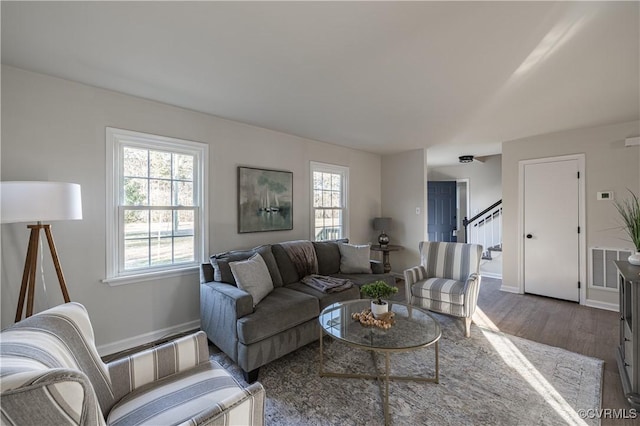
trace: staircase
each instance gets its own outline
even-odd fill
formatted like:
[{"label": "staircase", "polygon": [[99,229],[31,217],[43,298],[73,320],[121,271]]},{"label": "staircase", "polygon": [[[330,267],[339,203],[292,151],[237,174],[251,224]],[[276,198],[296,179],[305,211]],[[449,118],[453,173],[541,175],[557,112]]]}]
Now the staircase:
[{"label": "staircase", "polygon": [[494,278],[502,278],[502,201],[501,199],[470,219],[464,218],[463,223],[465,227],[465,242],[483,245],[484,249],[480,266],[481,275]]}]

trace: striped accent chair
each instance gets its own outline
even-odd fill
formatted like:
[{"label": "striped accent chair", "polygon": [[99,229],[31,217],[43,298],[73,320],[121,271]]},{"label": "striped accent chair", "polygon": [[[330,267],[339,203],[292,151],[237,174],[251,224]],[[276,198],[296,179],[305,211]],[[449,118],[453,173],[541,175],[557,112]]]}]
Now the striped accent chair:
[{"label": "striped accent chair", "polygon": [[209,359],[208,342],[205,333],[201,331],[106,364],[102,362],[95,347],[93,330],[86,309],[78,303],[67,303],[32,316],[2,331],[0,338],[0,420],[2,425],[114,425],[264,425],[265,392],[260,382],[243,387],[220,365]]},{"label": "striped accent chair", "polygon": [[479,265],[482,254],[482,246],[473,244],[438,242],[432,242],[422,241],[419,246],[421,265],[405,270],[404,274],[406,290],[407,303],[436,312],[463,318],[465,326],[465,336],[469,337],[472,318],[476,308],[481,278],[479,274]]}]

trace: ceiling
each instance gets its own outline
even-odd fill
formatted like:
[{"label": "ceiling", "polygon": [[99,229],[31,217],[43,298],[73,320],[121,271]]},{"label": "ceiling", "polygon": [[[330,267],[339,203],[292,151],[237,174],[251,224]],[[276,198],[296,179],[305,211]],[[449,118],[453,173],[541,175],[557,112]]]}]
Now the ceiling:
[{"label": "ceiling", "polygon": [[2,63],[308,138],[382,154],[427,147],[430,166],[455,163],[459,154],[482,156],[499,153],[502,142],[548,132],[634,120],[640,117],[640,3],[636,2],[18,2],[1,1]]}]

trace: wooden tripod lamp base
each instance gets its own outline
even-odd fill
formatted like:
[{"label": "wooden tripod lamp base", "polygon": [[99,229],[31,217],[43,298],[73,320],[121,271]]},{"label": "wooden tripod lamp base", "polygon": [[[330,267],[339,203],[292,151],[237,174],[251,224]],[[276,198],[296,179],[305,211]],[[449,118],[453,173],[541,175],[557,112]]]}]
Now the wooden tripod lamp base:
[{"label": "wooden tripod lamp base", "polygon": [[26,301],[26,317],[32,316],[35,294],[38,247],[42,229],[45,233],[65,303],[70,301],[69,296],[49,224],[41,224],[47,222],[73,220],[82,220],[81,186],[74,183],[37,181],[1,181],[0,186],[0,223],[38,223],[34,225],[26,225],[31,230],[15,319],[18,323],[22,318],[23,311]]},{"label": "wooden tripod lamp base", "polygon": [[15,319],[15,323],[21,320],[26,296],[26,311],[25,318],[32,315],[35,296],[36,272],[37,267],[38,247],[40,234],[40,230],[44,230],[46,236],[63,297],[65,302],[70,302],[70,300],[63,273],[60,264],[55,245],[49,224],[43,224],[39,223],[35,225],[26,226],[31,230],[30,237],[25,263],[22,281]]}]

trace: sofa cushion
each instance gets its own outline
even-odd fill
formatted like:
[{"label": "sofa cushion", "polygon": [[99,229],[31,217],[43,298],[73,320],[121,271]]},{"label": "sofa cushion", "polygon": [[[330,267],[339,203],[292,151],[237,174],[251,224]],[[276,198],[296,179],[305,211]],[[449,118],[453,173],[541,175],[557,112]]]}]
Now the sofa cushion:
[{"label": "sofa cushion", "polygon": [[465,284],[464,282],[451,279],[441,278],[430,278],[425,280],[421,280],[412,285],[411,290],[412,295],[416,297],[426,299],[458,305],[464,305],[464,294]]},{"label": "sofa cushion", "polygon": [[278,268],[280,272],[283,285],[291,284],[298,281],[303,277],[299,277],[296,267],[284,248],[279,244],[272,244],[272,251]]},{"label": "sofa cushion", "polygon": [[232,273],[239,288],[251,294],[254,306],[267,296],[274,288],[272,280],[265,262],[260,254],[258,252],[248,259],[243,261],[229,262]]},{"label": "sofa cushion", "polygon": [[359,286],[355,285],[342,291],[333,293],[324,293],[313,288],[305,284],[300,282],[287,285],[286,288],[301,292],[317,298],[319,301],[319,307],[320,311],[326,307],[334,303],[344,301],[356,299],[360,299],[360,293]]},{"label": "sofa cushion", "polygon": [[[229,406],[246,392],[227,371],[214,361],[210,361],[188,371],[170,376],[157,382],[151,387],[143,387],[131,393],[117,403],[109,414],[107,421],[108,425],[126,425],[153,424],[157,425],[186,424],[200,414],[209,411],[218,404],[228,403]],[[249,420],[239,418],[235,421]],[[246,412],[248,418],[252,412]]]},{"label": "sofa cushion", "polygon": [[372,272],[370,264],[370,245],[365,245],[339,244],[339,248],[341,256],[340,261],[340,273],[364,273],[371,274]]},{"label": "sofa cushion", "polygon": [[318,299],[307,294],[286,288],[276,288],[257,305],[253,313],[237,320],[237,333],[239,341],[246,345],[254,343],[282,332],[319,316],[319,306]]},{"label": "sofa cushion", "polygon": [[210,257],[210,262],[214,269],[214,281],[229,283],[238,286],[229,266],[229,262],[240,261],[248,259],[256,253],[261,255],[269,271],[274,287],[279,287],[283,285],[281,275],[270,245],[263,245],[247,250],[236,250],[214,255]]},{"label": "sofa cushion", "polygon": [[338,239],[340,240],[320,241],[313,242],[314,248],[315,249],[318,261],[318,274],[323,275],[328,275],[338,273],[340,269],[340,251],[338,245],[340,243],[348,243],[349,239]]}]

